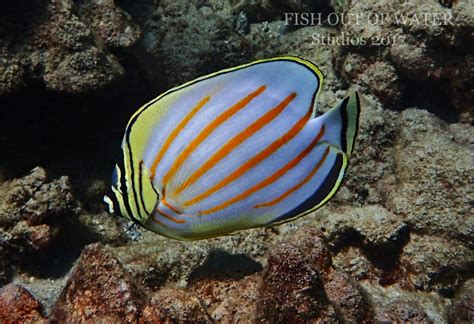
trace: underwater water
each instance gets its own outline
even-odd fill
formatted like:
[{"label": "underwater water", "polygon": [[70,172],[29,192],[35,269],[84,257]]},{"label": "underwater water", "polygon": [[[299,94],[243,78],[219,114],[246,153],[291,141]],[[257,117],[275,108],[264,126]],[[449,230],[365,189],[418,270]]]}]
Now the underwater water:
[{"label": "underwater water", "polygon": [[[474,3],[468,0],[352,1],[333,0],[309,1],[271,0],[256,1],[82,0],[36,1],[19,0],[0,7],[0,322],[179,322],[265,323],[340,322],[404,322],[473,323],[474,276],[474,126]],[[195,241],[177,241],[157,234],[106,211],[101,200],[110,188],[113,168],[122,157],[121,144],[128,121],[137,109],[170,88],[204,75],[254,61],[288,55],[314,62],[325,77],[316,101],[319,116],[328,111],[355,90],[360,98],[359,130],[345,176],[337,193],[322,208],[294,221],[273,227],[249,229],[230,235]]]}]

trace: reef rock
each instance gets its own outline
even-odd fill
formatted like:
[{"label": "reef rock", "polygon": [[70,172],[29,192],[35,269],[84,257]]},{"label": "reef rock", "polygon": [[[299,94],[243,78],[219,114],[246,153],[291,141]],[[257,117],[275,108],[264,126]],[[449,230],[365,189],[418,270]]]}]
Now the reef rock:
[{"label": "reef rock", "polygon": [[136,21],[142,23],[143,37],[141,44],[145,52],[138,54],[141,59],[149,63],[148,70],[152,78],[159,78],[168,81],[168,86],[175,86],[202,75],[227,67],[248,62],[253,56],[253,49],[250,42],[237,32],[230,21],[225,20],[210,6],[183,1],[160,1],[159,5],[150,3],[145,11],[142,4],[131,5],[130,11]]},{"label": "reef rock", "polygon": [[[367,251],[374,250],[384,251],[386,253],[393,249],[398,249],[405,244],[407,233],[407,224],[403,223],[400,218],[393,214],[383,207],[378,205],[363,206],[365,207],[341,209],[340,214],[335,212],[329,217],[322,222],[321,226],[325,228],[326,235],[333,246],[337,248],[343,246],[348,243],[353,244],[359,244],[364,247]],[[349,236],[353,237],[351,241],[347,242]]]},{"label": "reef rock", "polygon": [[4,280],[8,277],[9,267],[14,264],[26,263],[24,259],[33,256],[37,257],[46,254],[61,233],[61,224],[65,222],[69,216],[75,216],[77,205],[72,195],[68,177],[63,177],[50,181],[47,177],[44,169],[37,167],[26,176],[12,181],[4,185],[7,192],[0,205],[0,262],[2,266],[0,272],[0,279]]},{"label": "reef rock", "polygon": [[46,173],[44,169],[36,167],[26,176],[13,181],[10,185],[8,193],[1,207],[0,225],[6,227],[13,226],[18,222],[22,220],[26,221],[33,226],[45,223],[70,212],[73,207],[74,203],[68,178],[64,176],[56,180],[48,181]]},{"label": "reef rock", "polygon": [[[157,1],[68,0],[38,1],[17,0],[14,6],[2,5],[0,12],[0,95],[11,93],[33,82],[33,92],[43,94],[43,85],[50,90],[75,95],[73,106],[88,129],[72,138],[77,142],[53,148],[60,159],[52,168],[68,173],[74,188],[67,177],[48,179],[45,169],[37,168],[22,178],[0,182],[0,281],[24,286],[6,285],[0,292],[0,321],[117,322],[350,322],[472,322],[472,282],[474,230],[472,180],[474,176],[473,129],[468,123],[472,99],[472,4],[467,1],[452,1],[452,8],[443,7],[436,1],[317,1],[295,0]],[[293,222],[272,228],[243,231],[231,236],[193,242],[179,242],[162,237],[100,211],[98,205],[110,180],[103,178],[113,151],[99,151],[119,140],[131,107],[161,90],[219,69],[278,55],[297,55],[315,62],[326,76],[318,101],[318,111],[327,111],[352,90],[359,91],[362,106],[359,134],[344,182],[335,197],[322,209]],[[362,19],[359,24],[342,24],[339,29],[325,26],[286,26],[283,12],[325,11],[330,2],[338,12],[406,14],[412,18],[425,12],[452,15],[454,25],[370,23]],[[91,142],[101,142],[89,158],[96,169],[78,172],[64,148],[88,148]],[[125,74],[122,64],[132,74],[115,87],[119,97],[96,98],[88,92],[111,86]],[[369,39],[367,44],[335,46],[320,41],[342,36]],[[112,98],[110,109],[95,117],[84,112],[93,107],[101,107]],[[17,124],[22,125],[22,106],[14,95],[6,101],[19,109]],[[41,134],[59,136],[70,129],[66,126]],[[373,40],[386,37],[400,42],[376,45]],[[16,148],[17,135],[0,138]],[[54,94],[62,105],[69,96]],[[70,119],[67,113],[50,125]],[[99,123],[107,116],[107,130]],[[447,118],[448,124],[428,111]],[[10,168],[13,160],[6,159],[3,164]],[[59,107],[51,99],[52,111]]]},{"label": "reef rock", "polygon": [[366,280],[384,285],[396,283],[408,288],[412,286],[407,280],[405,268],[401,267],[399,261],[400,255],[409,240],[409,226],[403,222],[403,218],[378,205],[369,206],[348,208],[343,207],[317,212],[320,220],[309,222],[323,229],[330,248],[334,255],[333,259],[335,268],[346,272],[358,280]]},{"label": "reef rock", "polygon": [[472,189],[472,180],[474,176],[474,152],[463,145],[457,144],[445,124],[425,111],[421,110],[410,109],[401,113],[400,128],[395,151],[393,155],[396,168],[397,182],[387,196],[387,207],[397,214],[406,215],[405,220],[415,232],[459,240],[472,248],[474,240],[474,215],[471,210],[474,203],[474,195]]},{"label": "reef rock", "polygon": [[374,313],[373,321],[378,323],[397,322],[424,323],[442,323],[447,322],[445,311],[449,304],[448,300],[444,299],[435,293],[427,293],[413,292],[402,289],[398,286],[394,285],[383,287],[377,284],[363,283],[362,286],[365,292],[370,298]]},{"label": "reef rock", "polygon": [[116,5],[114,0],[90,0],[81,7],[80,15],[81,19],[85,21],[91,29],[95,31],[100,38],[108,47],[115,48],[126,48],[131,46],[137,42],[141,35],[141,31],[137,24],[132,20],[130,15]]},{"label": "reef rock", "polygon": [[[351,83],[358,82],[371,90],[385,105],[395,107],[399,104],[406,91],[412,87],[409,82],[424,81],[429,88],[429,93],[433,93],[433,88],[440,92],[447,90],[451,102],[457,110],[464,113],[463,119],[467,121],[472,119],[472,104],[468,104],[474,100],[472,69],[474,61],[472,46],[474,25],[474,4],[469,1],[458,1],[450,8],[443,7],[438,1],[381,1],[371,0],[354,2],[346,11],[346,18],[353,19],[343,24],[341,34],[348,39],[352,39],[354,44],[346,44],[340,48],[341,52],[337,57],[338,69],[343,77]],[[355,22],[356,15],[362,18]]]},{"label": "reef rock", "polygon": [[468,279],[464,284],[456,295],[450,308],[449,309],[449,318],[450,322],[455,323],[472,323],[474,320],[474,279]]},{"label": "reef rock", "polygon": [[47,319],[43,314],[43,310],[40,304],[26,289],[21,286],[13,284],[9,284],[0,289],[0,322],[5,323],[47,323]]},{"label": "reef rock", "polygon": [[93,244],[84,249],[71,274],[67,285],[53,308],[52,319],[62,322],[107,321],[117,322],[115,321],[132,322],[137,321],[140,302],[134,287],[128,275],[118,260],[100,244]]},{"label": "reef rock", "polygon": [[437,237],[425,236],[420,236],[412,234],[408,243],[404,248],[401,257],[401,261],[409,274],[410,280],[417,289],[432,291],[430,290],[438,291],[449,296],[454,292],[467,277],[474,266],[474,251],[453,241]]},{"label": "reef rock", "polygon": [[137,41],[141,31],[131,20],[127,13],[115,5],[114,1],[86,1],[83,9],[70,0],[29,2],[21,0],[14,5],[6,5],[2,7],[0,31],[0,95],[10,93],[20,88],[30,79],[41,80],[47,88],[59,92],[76,94],[93,91],[107,86],[123,76],[125,72],[115,56],[107,51],[105,45],[113,47],[129,47]]},{"label": "reef rock", "polygon": [[264,229],[254,229],[231,236],[199,241],[183,242],[168,239],[141,229],[143,236],[138,242],[113,248],[113,252],[129,272],[134,280],[143,284],[143,288],[152,293],[164,285],[177,285],[184,288],[188,283],[201,278],[208,278],[212,275],[219,277],[241,278],[246,275],[252,274],[261,270],[260,260],[264,258],[265,254],[275,237],[272,233]]},{"label": "reef rock", "polygon": [[182,323],[212,323],[200,301],[196,296],[182,289],[163,288],[153,295],[150,301],[143,309],[140,323],[173,323],[177,322]]},{"label": "reef rock", "polygon": [[369,316],[369,307],[363,295],[357,285],[345,275],[332,268],[331,259],[321,232],[314,228],[307,227],[295,233],[289,241],[278,245],[271,250],[263,277],[263,282],[261,290],[261,319],[272,322],[300,322],[312,320],[327,321],[335,321],[340,318],[349,321],[361,321]]},{"label": "reef rock", "polygon": [[351,156],[349,170],[340,190],[338,194],[334,198],[334,202],[338,204],[350,203],[351,205],[368,204],[375,204],[384,205],[386,200],[386,196],[393,190],[395,174],[395,161],[393,158],[395,143],[399,126],[399,118],[397,113],[385,109],[376,98],[370,95],[365,95],[361,94],[361,101],[362,108],[360,116],[360,127],[354,152]]},{"label": "reef rock", "polygon": [[199,299],[206,309],[210,319],[215,322],[252,322],[256,320],[258,312],[258,307],[260,300],[259,288],[261,283],[261,278],[260,274],[253,274],[237,280],[223,279],[201,279],[191,284],[190,288]]}]

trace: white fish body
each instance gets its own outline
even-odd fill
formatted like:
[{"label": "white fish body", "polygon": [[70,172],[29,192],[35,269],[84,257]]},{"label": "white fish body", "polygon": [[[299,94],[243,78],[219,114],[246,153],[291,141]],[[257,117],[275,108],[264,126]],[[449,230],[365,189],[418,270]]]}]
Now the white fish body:
[{"label": "white fish body", "polygon": [[157,233],[177,239],[199,239],[227,234],[242,229],[279,224],[304,215],[320,207],[332,197],[342,181],[354,143],[358,127],[359,105],[357,93],[347,97],[339,105],[320,117],[315,117],[316,98],[323,79],[321,72],[310,62],[294,57],[282,57],[255,62],[202,77],[166,92],[137,111],[129,122],[122,145],[124,159],[116,165],[112,193],[104,198],[111,211],[118,212]]}]

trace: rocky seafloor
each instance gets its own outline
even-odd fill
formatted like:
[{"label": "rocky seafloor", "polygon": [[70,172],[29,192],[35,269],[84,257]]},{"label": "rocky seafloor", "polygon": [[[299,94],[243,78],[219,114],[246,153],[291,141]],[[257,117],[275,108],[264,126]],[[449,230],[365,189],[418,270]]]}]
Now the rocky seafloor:
[{"label": "rocky seafloor", "polygon": [[[147,322],[185,323],[238,322],[291,323],[314,322],[395,322],[474,323],[474,3],[469,0],[449,1],[421,0],[401,1],[209,0],[195,1],[147,0],[19,0],[0,3],[0,312],[0,322]],[[300,220],[273,228],[243,231],[233,236],[185,243],[164,238],[103,212],[100,202],[107,187],[127,119],[138,107],[170,87],[211,72],[253,60],[287,54],[300,56],[317,64],[326,76],[318,105],[322,112],[333,106],[350,90],[359,90],[362,106],[359,135],[344,184],[328,205]],[[363,20],[356,24],[293,26],[285,24],[285,12],[332,14],[383,13],[413,15],[425,13],[449,14],[452,23],[437,25],[432,22],[372,24]],[[314,44],[314,40],[340,36],[368,40],[363,44]],[[373,42],[388,36],[404,41],[380,44]]]}]

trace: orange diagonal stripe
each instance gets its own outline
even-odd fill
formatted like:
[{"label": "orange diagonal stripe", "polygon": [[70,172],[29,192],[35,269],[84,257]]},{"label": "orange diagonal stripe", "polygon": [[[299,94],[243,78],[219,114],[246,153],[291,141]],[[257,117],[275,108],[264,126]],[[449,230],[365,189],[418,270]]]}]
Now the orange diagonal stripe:
[{"label": "orange diagonal stripe", "polygon": [[212,213],[218,211],[227,207],[232,204],[237,202],[262,189],[271,184],[277,180],[286,173],[293,168],[302,160],[308,155],[324,134],[325,129],[323,125],[315,139],[295,158],[283,167],[278,170],[270,176],[264,180],[247,190],[231,199],[224,202],[217,206],[210,209],[199,212],[203,215]]},{"label": "orange diagonal stripe", "polygon": [[176,223],[180,223],[181,224],[186,222],[183,220],[179,220],[163,212],[158,209],[157,208],[157,212],[164,217]]},{"label": "orange diagonal stripe", "polygon": [[171,144],[181,131],[189,122],[204,105],[210,100],[210,96],[206,96],[195,106],[177,126],[170,134],[164,143],[154,161],[151,167],[151,174],[149,178],[154,179],[155,174],[157,166],[163,157],[163,156],[170,146]]},{"label": "orange diagonal stripe", "polygon": [[266,88],[266,86],[260,86],[257,90],[251,93],[232,106],[217,117],[200,132],[181,153],[176,159],[166,174],[163,179],[163,184],[166,185],[170,179],[194,150],[220,125],[246,106],[256,97],[262,93]]},{"label": "orange diagonal stripe", "polygon": [[271,206],[276,204],[284,199],[296,191],[300,188],[305,184],[310,181],[313,176],[314,176],[325,161],[330,151],[330,147],[328,146],[325,151],[321,159],[304,180],[287,191],[275,199],[268,202],[256,205],[255,208],[259,208]]},{"label": "orange diagonal stripe", "polygon": [[273,120],[279,115],[292,100],[296,97],[296,93],[292,93],[280,103],[257,120],[237,135],[230,140],[215,153],[197,170],[176,190],[176,194],[178,194],[194,183],[203,175],[213,167],[227,155],[247,139]]},{"label": "orange diagonal stripe", "polygon": [[152,221],[155,223],[164,227],[169,227],[167,226],[163,223],[157,220],[153,217],[152,216]]},{"label": "orange diagonal stripe", "polygon": [[164,205],[168,207],[169,209],[178,214],[182,214],[182,212],[173,206],[168,203],[165,199],[162,199],[161,201],[163,204]]},{"label": "orange diagonal stripe", "polygon": [[212,187],[206,191],[194,198],[185,203],[185,206],[189,206],[194,204],[202,200],[223,187],[234,181],[240,177],[276,151],[285,144],[297,135],[304,127],[311,115],[311,110],[309,110],[306,115],[301,118],[287,133],[273,142],[262,151],[246,162],[232,173],[228,176]]}]

